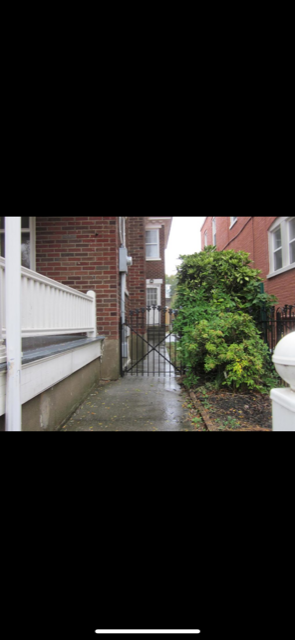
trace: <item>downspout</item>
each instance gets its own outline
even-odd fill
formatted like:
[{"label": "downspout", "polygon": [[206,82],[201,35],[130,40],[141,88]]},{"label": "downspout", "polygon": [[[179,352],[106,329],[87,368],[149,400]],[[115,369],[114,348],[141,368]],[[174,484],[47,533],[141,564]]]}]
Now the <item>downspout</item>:
[{"label": "downspout", "polygon": [[[120,307],[120,338],[119,342],[120,346],[120,374],[122,378],[124,374],[123,367],[123,361],[125,350],[125,344],[126,340],[125,333],[125,301],[126,279],[126,273],[121,270],[120,275],[121,302]],[[122,224],[122,237],[121,248],[125,248],[125,240],[126,236],[125,231],[125,226],[126,224],[125,217],[123,217]]]},{"label": "downspout", "polygon": [[132,266],[132,259],[127,255],[126,238],[126,222],[125,217],[123,217],[122,234],[122,240],[120,250],[120,289],[121,291],[120,314],[120,368],[121,376],[123,376],[123,368],[122,366],[123,358],[127,358],[127,333],[125,323],[126,319],[125,300],[126,282],[126,278],[128,270],[128,266]]}]

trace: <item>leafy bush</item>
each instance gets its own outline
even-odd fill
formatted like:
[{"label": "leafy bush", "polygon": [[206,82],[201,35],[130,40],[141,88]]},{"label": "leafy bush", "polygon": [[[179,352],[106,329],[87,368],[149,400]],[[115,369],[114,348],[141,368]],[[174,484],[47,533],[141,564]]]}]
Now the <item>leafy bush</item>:
[{"label": "leafy bush", "polygon": [[262,318],[262,313],[267,313],[271,306],[276,303],[276,298],[262,292],[260,271],[252,268],[249,254],[241,251],[237,252],[231,250],[218,252],[215,247],[210,246],[200,253],[182,257],[182,263],[178,270],[176,307],[180,310],[173,325],[174,330],[181,337],[178,348],[180,359],[186,371],[185,383],[189,386],[196,384],[200,376],[210,379],[216,388],[226,385],[232,389],[253,390],[263,391],[271,385],[275,375],[273,366],[270,360],[268,348],[263,341],[259,329],[259,322]]},{"label": "leafy bush", "polygon": [[181,256],[182,264],[178,267],[177,280],[178,282],[176,308],[184,307],[191,319],[192,310],[190,306],[195,308],[195,320],[200,319],[209,303],[212,308],[212,313],[227,310],[238,310],[250,313],[257,323],[261,318],[262,310],[267,311],[276,301],[275,297],[261,292],[261,285],[263,281],[260,276],[261,271],[252,268],[249,254],[242,251],[236,252],[232,250],[224,251],[217,251],[215,247],[209,246],[202,252],[186,256]]},{"label": "leafy bush", "polygon": [[230,313],[222,312],[218,315],[214,315],[208,319],[202,319],[189,328],[185,329],[179,349],[183,364],[187,367],[189,381],[200,375],[214,373],[215,382],[217,387],[226,385],[234,390],[251,390],[264,391],[264,377],[268,362],[268,347],[259,336],[257,329],[253,320],[249,315],[242,312],[236,312]]}]

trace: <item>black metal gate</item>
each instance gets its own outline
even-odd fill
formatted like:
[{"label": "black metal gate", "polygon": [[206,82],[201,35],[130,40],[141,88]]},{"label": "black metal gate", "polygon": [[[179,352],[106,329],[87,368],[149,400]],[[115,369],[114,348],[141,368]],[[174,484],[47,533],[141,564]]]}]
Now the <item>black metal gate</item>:
[{"label": "black metal gate", "polygon": [[286,335],[291,332],[295,331],[295,305],[285,305],[284,307],[280,307],[276,309],[273,306],[270,310],[267,318],[265,313],[265,319],[260,322],[259,325],[261,329],[264,340],[268,344],[271,354],[274,350],[279,341]]},{"label": "black metal gate", "polygon": [[173,323],[178,312],[161,306],[153,306],[129,311],[124,323],[120,322],[121,352],[121,375],[129,374],[139,376],[173,376],[182,374],[181,366],[178,361],[177,347],[178,337],[173,330]]}]

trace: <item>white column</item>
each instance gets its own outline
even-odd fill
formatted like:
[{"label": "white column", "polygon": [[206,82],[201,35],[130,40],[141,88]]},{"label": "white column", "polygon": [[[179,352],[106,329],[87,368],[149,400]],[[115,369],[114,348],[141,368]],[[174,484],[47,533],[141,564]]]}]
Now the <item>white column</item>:
[{"label": "white column", "polygon": [[87,333],[87,337],[94,338],[92,337],[97,337],[97,318],[96,299],[96,295],[94,291],[89,291],[88,290],[87,295],[92,297],[93,298],[92,311],[91,318],[92,316],[92,326],[94,330],[90,332]]},{"label": "white column", "polygon": [[5,279],[6,325],[7,367],[6,408],[6,431],[21,431],[21,394],[20,390],[21,384],[21,217],[5,217],[5,254],[6,258]]}]

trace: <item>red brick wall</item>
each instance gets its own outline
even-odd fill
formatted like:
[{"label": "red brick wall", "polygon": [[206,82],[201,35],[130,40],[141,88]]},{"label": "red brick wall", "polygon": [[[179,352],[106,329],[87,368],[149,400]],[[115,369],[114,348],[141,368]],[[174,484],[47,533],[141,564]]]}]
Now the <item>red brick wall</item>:
[{"label": "red brick wall", "polygon": [[165,230],[163,225],[159,231],[160,241],[160,256],[161,260],[154,260],[156,261],[148,260],[146,262],[146,277],[148,280],[153,279],[163,279],[163,284],[161,288],[161,306],[164,307],[165,305]]},{"label": "red brick wall", "polygon": [[[248,252],[253,263],[253,267],[262,271],[261,276],[264,280],[264,288],[267,293],[275,295],[278,299],[278,303],[281,307],[282,305],[295,303],[295,273],[293,269],[268,279],[269,265],[268,230],[276,219],[275,216],[260,217],[256,216],[239,217],[236,223],[230,230],[230,217],[216,217],[217,247],[218,250],[224,250],[229,249],[237,251],[242,250]],[[202,247],[202,251],[204,248],[204,233],[207,228],[208,236],[208,245],[212,244],[212,216],[208,216],[201,231]]]},{"label": "red brick wall", "polygon": [[127,286],[129,293],[129,304],[132,309],[146,307],[146,275],[145,252],[145,233],[146,217],[132,216],[128,218],[127,237],[128,254],[133,258],[133,265],[128,268]]},{"label": "red brick wall", "polygon": [[36,218],[36,270],[42,274],[66,285],[85,293],[89,290],[95,290],[97,297],[97,322],[98,332],[109,338],[118,339],[118,333],[120,309],[119,252],[119,218],[114,216],[87,216],[59,217],[47,216]]}]

